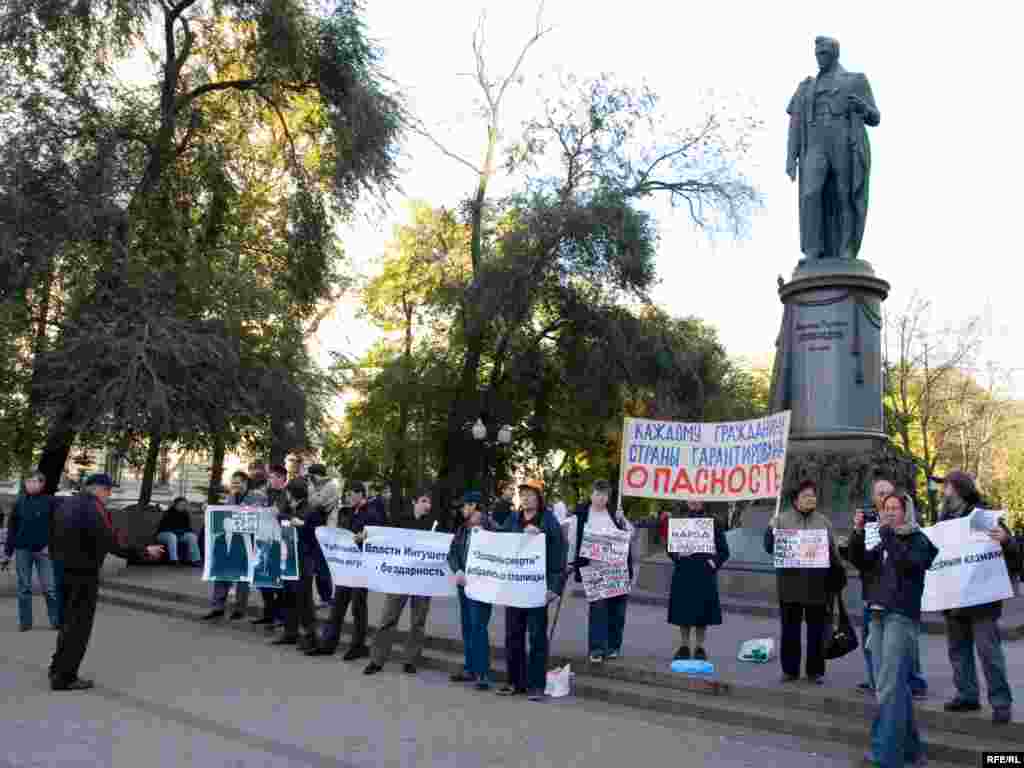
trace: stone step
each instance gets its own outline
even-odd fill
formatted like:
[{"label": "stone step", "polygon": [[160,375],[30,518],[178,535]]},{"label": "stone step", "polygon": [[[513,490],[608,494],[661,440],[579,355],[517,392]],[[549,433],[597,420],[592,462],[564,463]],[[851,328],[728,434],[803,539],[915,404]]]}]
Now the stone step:
[{"label": "stone step", "polygon": [[[585,658],[552,658],[550,666],[570,663],[577,676],[577,696],[666,714],[706,718],[712,721],[812,739],[833,741],[861,749],[866,746],[874,705],[871,699],[799,684],[769,688],[692,677],[630,666],[629,659],[593,666]],[[985,715],[951,715],[934,706],[914,707],[930,759],[960,765],[977,763],[977,750],[1024,750],[1024,722],[995,727]],[[195,596],[126,584],[106,583],[101,592],[101,602],[197,622],[208,609],[207,602]],[[427,637],[425,666],[452,672],[462,667],[462,644],[455,639]],[[204,624],[212,631],[231,631],[258,643],[268,643],[268,633],[246,621],[221,620]],[[504,658],[504,647],[492,647],[492,658],[496,661]],[[502,681],[504,672],[495,665],[496,678]],[[398,643],[404,642],[407,632],[398,632]],[[249,608],[251,617],[260,614],[259,608]],[[346,623],[342,633],[350,635],[352,627]]]}]

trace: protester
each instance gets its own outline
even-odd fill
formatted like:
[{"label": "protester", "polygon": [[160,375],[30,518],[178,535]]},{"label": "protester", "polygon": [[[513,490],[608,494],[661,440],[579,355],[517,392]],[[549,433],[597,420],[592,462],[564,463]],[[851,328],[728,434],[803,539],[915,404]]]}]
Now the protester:
[{"label": "protester", "polygon": [[[311,506],[319,509],[319,513],[326,525],[329,521],[332,514],[337,514],[341,504],[338,484],[334,481],[329,479],[325,465],[321,464],[312,464],[306,474],[310,483],[310,495],[309,502]],[[333,587],[327,562],[318,546],[316,552],[317,567],[315,573],[315,580],[317,592],[322,604],[329,605],[333,602]]]},{"label": "protester", "polygon": [[58,592],[49,549],[49,539],[51,526],[59,504],[55,497],[44,493],[45,477],[41,472],[35,472],[24,479],[24,493],[18,497],[7,521],[7,532],[4,550],[4,568],[13,556],[15,563],[17,590],[17,607],[19,631],[29,631],[33,625],[33,587],[32,576],[34,567],[45,596],[49,621],[51,629],[58,629],[61,622],[60,598]]},{"label": "protester", "polygon": [[[388,659],[402,613],[407,602],[411,602],[410,628],[405,648],[405,662],[402,670],[408,674],[416,674],[425,640],[425,628],[431,603],[430,596],[387,594],[384,610],[372,649],[371,661],[363,672],[368,675],[379,672]],[[432,502],[429,489],[423,489],[417,495],[410,512],[393,521],[394,527],[423,531],[436,531],[439,524],[437,517],[431,513]]]},{"label": "protester", "polygon": [[[949,656],[953,671],[957,695],[943,706],[947,712],[967,712],[980,710],[980,696],[974,655],[976,647],[988,687],[989,701],[993,711],[993,723],[1007,724],[1011,721],[1012,695],[1007,676],[1007,668],[998,621],[1002,614],[1002,601],[944,611]],[[949,473],[944,481],[941,521],[967,517],[977,508],[985,508],[972,476],[958,470]],[[987,535],[1002,546],[1004,560],[1014,572],[1019,568],[1020,549],[1001,520],[998,526]]]},{"label": "protester", "polygon": [[[198,537],[192,530],[191,518],[188,509],[188,503],[186,497],[179,497],[173,500],[159,522],[156,535],[156,541],[165,547],[168,554],[168,559],[171,564],[201,565],[201,558]],[[189,559],[183,562],[179,560],[178,548],[182,542],[188,547]]]},{"label": "protester", "polygon": [[94,474],[86,479],[83,492],[72,499],[64,510],[54,518],[49,546],[52,557],[61,561],[63,566],[62,599],[63,618],[49,670],[50,686],[55,691],[92,689],[93,682],[78,678],[79,668],[86,652],[92,629],[98,596],[99,574],[108,551],[126,559],[142,558],[157,559],[163,554],[163,545],[150,545],[140,551],[120,545],[105,503],[112,493],[113,482],[107,474]]},{"label": "protester", "polygon": [[[806,671],[808,679],[819,685],[824,684],[825,663],[824,654],[824,639],[827,603],[827,586],[828,568],[776,568],[777,586],[781,620],[781,635],[780,662],[783,670],[782,683],[799,680],[801,656],[801,626],[806,621],[807,646]],[[818,488],[813,480],[805,480],[799,486],[791,501],[791,505],[774,515],[764,536],[764,548],[770,554],[774,553],[775,529],[827,530],[830,565],[841,563],[829,520],[816,509]]]},{"label": "protester", "polygon": [[712,518],[714,529],[715,554],[695,553],[686,555],[668,552],[674,563],[667,623],[679,626],[682,640],[674,658],[686,660],[691,659],[691,644],[694,649],[692,658],[703,661],[708,659],[705,645],[707,627],[722,625],[722,616],[717,579],[718,571],[729,558],[730,554],[725,533],[717,519],[705,512],[704,503],[700,501],[688,501],[686,516],[690,518]]},{"label": "protester", "polygon": [[[211,597],[211,609],[201,620],[211,620],[223,617],[226,611],[227,599],[232,586],[235,585],[235,608],[230,617],[231,621],[243,618],[247,609],[249,594],[249,584],[244,582],[217,581],[213,583]],[[229,487],[229,492],[225,504],[231,506],[267,506],[266,494],[258,495],[249,494],[249,476],[240,470],[232,474]],[[213,553],[207,553],[208,558]]]},{"label": "protester", "polygon": [[[273,507],[277,512],[278,520],[288,519],[289,504],[285,488],[288,482],[288,473],[287,468],[280,464],[272,464],[268,470],[268,485],[263,489],[267,498],[267,505]],[[255,625],[264,625],[271,631],[275,625],[284,623],[286,594],[284,589],[260,588],[260,592],[263,603],[263,614],[250,622]]]},{"label": "protester", "polygon": [[[335,653],[340,642],[341,628],[351,603],[354,629],[350,647],[342,659],[349,661],[367,657],[371,654],[366,644],[368,625],[367,588],[340,586],[334,590],[332,610],[324,635],[319,640],[316,647],[308,651],[308,655],[331,655]],[[356,481],[350,488],[353,506],[344,519],[339,518],[339,527],[352,531],[357,544],[361,545],[365,539],[365,527],[386,525],[386,515],[381,503],[368,504],[365,484]]]},{"label": "protester", "polygon": [[491,518],[497,527],[502,527],[514,510],[514,498],[515,488],[512,481],[508,481],[503,485],[501,496],[492,507]]},{"label": "protester", "polygon": [[[588,639],[590,663],[600,664],[606,659],[613,660],[621,657],[628,598],[626,594],[588,603]],[[604,533],[615,530],[633,532],[633,527],[620,511],[614,514],[609,511],[609,504],[612,494],[612,485],[606,480],[598,480],[593,484],[589,504],[580,505],[576,510],[576,533],[575,552],[580,552],[585,532]],[[582,582],[582,577],[579,569],[590,565],[590,559],[579,557],[572,564],[577,582]],[[627,566],[630,582],[633,578],[633,564],[631,554],[627,554]]]},{"label": "protester", "polygon": [[[548,622],[547,605],[534,608],[506,607],[506,653],[509,683],[498,690],[499,695],[513,695],[527,693],[531,701],[544,700],[548,648],[547,626]],[[553,514],[544,505],[542,486],[538,481],[530,481],[519,486],[522,509],[509,517],[502,530],[508,532],[546,535],[547,603],[560,596],[563,587],[565,566],[565,547],[560,527]],[[527,633],[529,637],[529,657],[527,657]]]},{"label": "protester", "polygon": [[[315,533],[316,527],[323,525],[324,521],[321,508],[311,506],[308,501],[308,484],[297,479],[288,483],[285,489],[286,497],[286,509],[279,514],[283,524],[296,527],[299,564],[299,579],[285,581],[282,593],[282,610],[284,621],[284,633],[272,643],[278,645],[296,645],[299,651],[310,651],[316,646],[315,612],[313,602],[313,581],[319,548]],[[298,636],[300,628],[304,635]]]},{"label": "protester", "polygon": [[491,604],[474,600],[465,594],[467,560],[471,537],[474,530],[496,530],[493,521],[481,508],[482,498],[480,492],[468,491],[463,495],[462,523],[454,535],[448,554],[448,563],[455,576],[459,600],[462,636],[464,649],[464,667],[462,671],[451,675],[450,680],[455,683],[474,682],[479,690],[487,690],[491,686],[489,626],[493,608]]},{"label": "protester", "polygon": [[865,520],[862,512],[856,513],[850,543],[850,559],[870,580],[871,588],[864,598],[870,612],[871,627],[868,636],[879,708],[871,728],[871,750],[864,759],[883,768],[901,768],[905,764],[916,765],[924,762],[924,753],[913,713],[910,679],[919,638],[921,606],[925,575],[939,551],[917,526],[912,499],[907,495],[894,493],[885,497],[881,507],[879,534],[881,542],[871,550],[866,549]]},{"label": "protester", "polygon": [[[874,692],[875,684],[872,659],[868,641],[870,634],[871,615],[869,605],[869,599],[877,573],[869,573],[862,570],[861,575],[864,610],[862,650],[865,659],[866,673],[866,681],[858,685],[858,689],[865,692]],[[910,681],[911,694],[914,699],[924,699],[927,695],[927,683],[921,671],[919,639],[914,645],[914,653]],[[876,521],[881,519],[883,500],[894,493],[894,486],[891,481],[885,478],[877,478],[872,489],[872,499]],[[865,518],[862,512],[855,514],[855,520]],[[920,630],[920,622],[916,627]]]}]

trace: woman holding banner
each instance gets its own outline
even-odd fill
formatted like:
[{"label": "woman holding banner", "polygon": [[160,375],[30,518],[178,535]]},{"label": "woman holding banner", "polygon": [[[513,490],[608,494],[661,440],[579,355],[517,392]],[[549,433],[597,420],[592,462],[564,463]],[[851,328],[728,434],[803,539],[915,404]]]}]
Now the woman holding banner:
[{"label": "woman holding banner", "polygon": [[488,690],[491,684],[489,632],[488,628],[493,608],[491,604],[477,601],[465,596],[466,577],[465,572],[471,534],[478,529],[494,531],[495,527],[489,516],[481,510],[482,498],[479,492],[471,491],[464,494],[462,509],[462,524],[454,535],[448,554],[448,564],[455,576],[458,592],[461,620],[461,627],[464,650],[464,670],[450,676],[451,681],[457,683],[475,681],[478,690]]},{"label": "woman holding banner", "polygon": [[[628,598],[628,593],[591,601],[588,605],[588,640],[590,663],[597,664],[620,657],[622,646]],[[580,506],[576,512],[576,552],[582,551],[584,538],[588,533],[602,534],[614,531],[624,531],[632,534],[633,527],[620,511],[614,515],[609,512],[609,503],[612,493],[612,485],[606,480],[598,480],[593,485],[589,504]],[[571,567],[575,569],[575,580],[579,583],[583,581],[580,568],[592,567],[590,558],[580,557],[573,562]],[[633,578],[633,567],[631,555],[627,554],[626,565],[630,584]]]},{"label": "woman holding banner", "polygon": [[791,504],[773,517],[764,537],[764,548],[775,557],[778,597],[780,603],[781,635],[780,662],[783,670],[782,683],[799,680],[801,661],[801,626],[806,622],[807,648],[806,675],[814,684],[823,685],[825,672],[824,641],[831,566],[840,566],[842,562],[835,544],[830,521],[817,510],[817,484],[812,480],[803,480],[791,498]]},{"label": "woman holding banner", "polygon": [[672,544],[673,537],[669,533],[667,545],[668,553],[674,564],[667,623],[679,626],[682,640],[674,658],[686,660],[691,658],[691,642],[694,648],[692,659],[707,661],[705,642],[707,627],[722,625],[722,616],[717,579],[717,572],[729,558],[730,554],[724,531],[717,519],[705,512],[704,503],[700,501],[687,501],[685,518],[691,520],[711,520],[713,548],[700,538],[684,543],[681,548]]}]

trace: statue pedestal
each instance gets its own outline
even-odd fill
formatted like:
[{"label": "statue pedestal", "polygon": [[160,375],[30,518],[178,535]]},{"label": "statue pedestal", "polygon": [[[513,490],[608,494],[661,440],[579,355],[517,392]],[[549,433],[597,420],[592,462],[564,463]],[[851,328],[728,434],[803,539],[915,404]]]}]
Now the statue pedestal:
[{"label": "statue pedestal", "polygon": [[[819,510],[831,520],[841,547],[846,542],[855,508],[869,504],[873,479],[880,470],[894,478],[897,483],[912,488],[916,467],[893,448],[886,435],[884,421],[881,334],[881,305],[888,295],[890,284],[876,276],[870,264],[862,260],[824,259],[799,262],[791,280],[778,288],[784,311],[772,380],[770,411],[792,411],[783,503],[803,479],[813,479],[819,486]],[[728,594],[770,594],[775,582],[771,557],[763,549],[763,534],[775,509],[774,503],[759,503],[744,511],[742,526],[727,533],[732,558],[723,568],[722,590]]]}]

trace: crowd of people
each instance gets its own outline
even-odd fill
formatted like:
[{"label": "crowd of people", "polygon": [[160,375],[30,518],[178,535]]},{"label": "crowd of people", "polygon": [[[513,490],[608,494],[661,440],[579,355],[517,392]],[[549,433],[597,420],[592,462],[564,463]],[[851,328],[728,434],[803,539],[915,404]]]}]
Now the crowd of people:
[{"label": "crowd of people", "polygon": [[[410,606],[410,628],[404,654],[403,671],[415,675],[424,644],[430,597],[387,594],[379,629],[369,645],[366,588],[333,586],[314,529],[330,523],[351,531],[360,545],[370,525],[454,533],[447,560],[457,588],[465,666],[450,679],[486,690],[493,686],[489,625],[494,607],[466,594],[466,562],[471,535],[477,530],[546,535],[547,603],[561,597],[568,577],[578,580],[589,560],[567,554],[581,551],[585,532],[634,531],[635,525],[611,506],[613,487],[606,480],[594,483],[589,498],[565,517],[575,516],[576,542],[568,541],[554,509],[545,503],[543,484],[535,480],[507,488],[488,510],[480,493],[468,490],[461,498],[458,518],[451,525],[433,512],[431,489],[419,490],[408,508],[392,518],[384,498],[370,496],[363,482],[351,483],[343,496],[322,465],[313,465],[303,478],[289,479],[286,467],[276,465],[232,474],[226,504],[274,507],[279,523],[296,528],[300,577],[278,589],[261,589],[263,615],[252,622],[279,634],[271,640],[313,656],[336,654],[343,624],[351,606],[353,630],[344,660],[369,658],[364,674],[376,674],[388,662],[402,613]],[[7,524],[4,568],[13,556],[17,568],[19,629],[32,628],[32,569],[44,587],[50,626],[60,631],[49,674],[53,690],[82,690],[92,685],[78,676],[95,613],[99,572],[105,553],[198,565],[202,556],[184,499],[174,501],[159,523],[155,544],[133,550],[119,541],[106,506],[113,482],[103,473],[87,478],[83,492],[60,508],[54,498],[43,493],[44,479],[38,472],[28,477]],[[863,652],[867,677],[859,688],[876,696],[880,709],[871,729],[871,761],[886,767],[920,762],[923,758],[912,703],[927,694],[920,658],[921,607],[925,576],[938,550],[919,527],[912,497],[882,476],[873,485],[873,509],[856,511],[846,556],[861,575],[864,605]],[[813,481],[804,481],[782,505],[764,534],[764,548],[773,553],[777,529],[826,530],[830,567],[776,569],[781,628],[780,657],[783,684],[798,680],[802,669],[812,683],[823,684],[830,601],[846,586],[846,569],[828,518],[817,509],[819,490]],[[944,612],[949,657],[957,694],[944,708],[954,713],[981,709],[975,654],[980,657],[995,724],[1010,722],[1012,699],[999,625],[1001,602]],[[714,519],[714,553],[670,554],[673,566],[667,621],[681,629],[676,659],[707,660],[707,628],[723,623],[717,574],[730,556],[724,525]],[[548,658],[548,608],[505,608],[507,683],[496,690],[500,695],[543,699]],[[628,594],[589,602],[588,647],[592,665],[622,656]],[[984,504],[970,475],[955,470],[944,481],[941,521],[967,516]],[[208,620],[226,617],[230,589],[236,592],[230,619],[240,619],[248,612],[248,583],[213,582]],[[1021,549],[1003,522],[989,533],[1014,576],[1021,570]],[[320,632],[316,627],[314,591],[330,606],[330,615]],[[701,502],[686,502],[685,517],[710,517]],[[866,525],[878,522],[879,544],[866,546]],[[631,581],[635,570],[631,556],[627,562]]]}]

